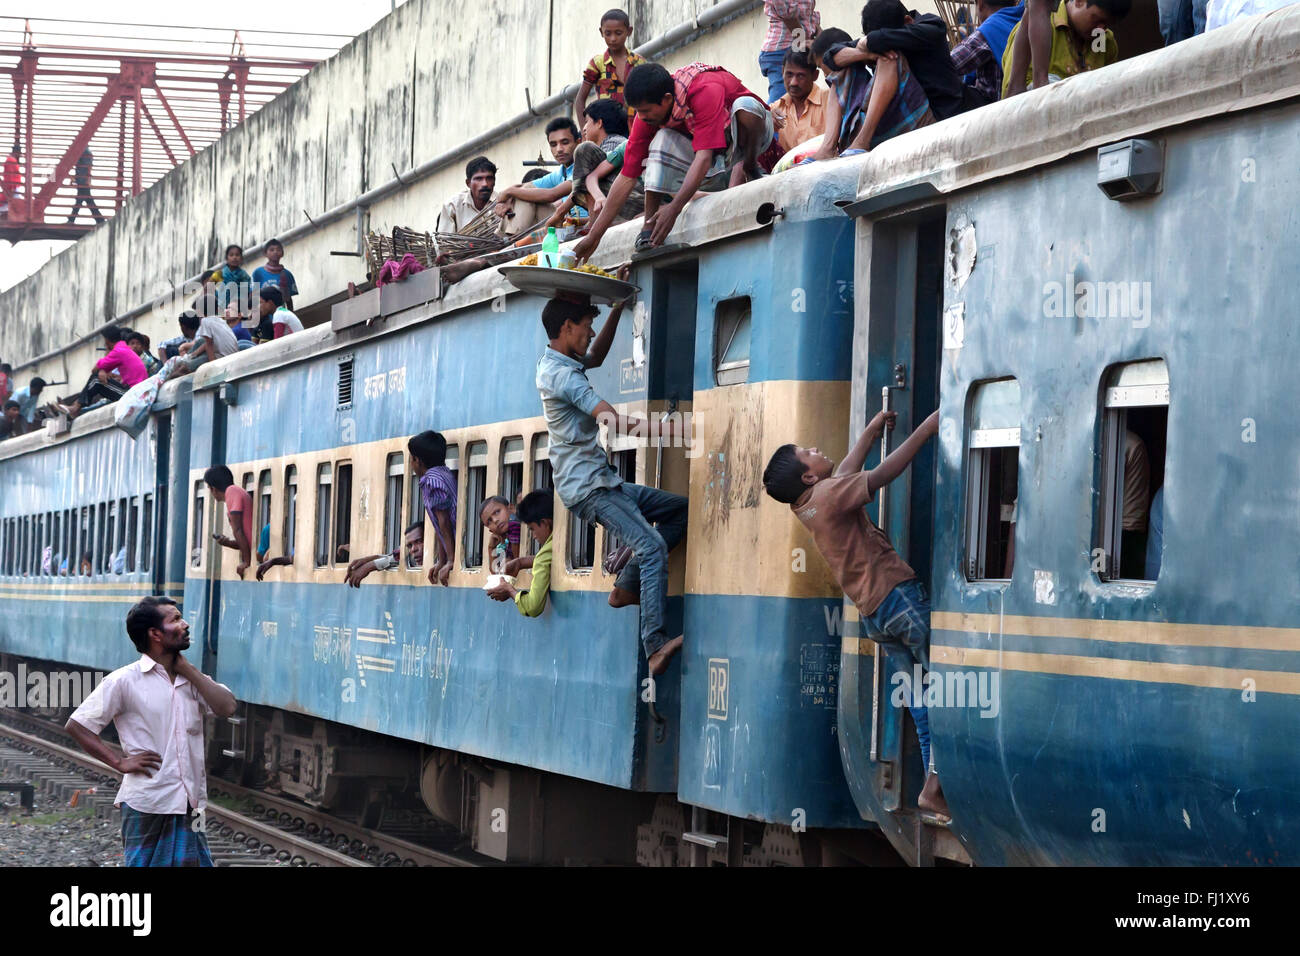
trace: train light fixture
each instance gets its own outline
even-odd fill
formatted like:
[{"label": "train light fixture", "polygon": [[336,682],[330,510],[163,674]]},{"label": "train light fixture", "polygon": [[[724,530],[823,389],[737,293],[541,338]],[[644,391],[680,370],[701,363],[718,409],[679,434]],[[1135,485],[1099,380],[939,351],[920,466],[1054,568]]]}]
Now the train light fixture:
[{"label": "train light fixture", "polygon": [[1161,142],[1144,139],[1131,139],[1098,148],[1098,185],[1108,198],[1116,200],[1127,200],[1160,194],[1163,186],[1164,151]]}]

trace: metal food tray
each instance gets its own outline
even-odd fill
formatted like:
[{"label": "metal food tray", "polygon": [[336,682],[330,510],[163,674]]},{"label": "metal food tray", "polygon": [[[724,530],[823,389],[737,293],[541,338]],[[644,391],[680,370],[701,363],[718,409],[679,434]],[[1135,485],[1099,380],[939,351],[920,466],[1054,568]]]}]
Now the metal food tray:
[{"label": "metal food tray", "polygon": [[558,293],[566,293],[589,296],[593,303],[613,305],[640,291],[640,287],[621,280],[569,269],[552,268],[541,266],[499,266],[499,272],[518,289],[524,292],[552,298]]}]

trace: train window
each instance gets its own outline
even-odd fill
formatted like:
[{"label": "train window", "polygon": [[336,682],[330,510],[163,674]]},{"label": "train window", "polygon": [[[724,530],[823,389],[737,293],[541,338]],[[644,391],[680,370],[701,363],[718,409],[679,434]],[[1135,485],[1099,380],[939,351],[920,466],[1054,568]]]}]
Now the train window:
[{"label": "train window", "polygon": [[[408,523],[419,521],[424,522],[425,516],[421,491],[419,485],[419,479],[412,473],[408,473],[407,478],[409,489]],[[416,568],[420,567],[419,563],[415,562],[409,552],[406,556],[406,564],[408,568]],[[426,533],[430,533],[426,527]]]},{"label": "train window", "polygon": [[[535,436],[533,440],[531,490],[551,490],[553,486],[551,464],[549,458],[549,437],[546,432]],[[533,538],[530,533],[528,550],[530,554],[536,554],[540,547],[540,542]]]},{"label": "train window", "polygon": [[589,570],[594,566],[595,544],[595,525],[577,517],[571,510],[568,514],[568,544],[566,557],[570,571]]},{"label": "train window", "polygon": [[350,462],[340,462],[337,466],[335,480],[335,535],[333,559],[335,563],[349,564],[352,546],[351,537],[352,475],[353,467]]},{"label": "train window", "polygon": [[49,539],[50,562],[47,568],[43,568],[44,572],[51,575],[58,575],[58,566],[62,556],[61,552],[62,516],[61,512],[54,512],[51,517],[52,527]]},{"label": "train window", "polygon": [[333,484],[333,474],[332,465],[327,462],[318,466],[317,479],[315,545],[315,567],[327,567],[330,563],[330,544],[331,540],[330,527]]},{"label": "train window", "polygon": [[270,469],[263,469],[260,473],[258,479],[258,495],[257,499],[258,511],[258,519],[255,530],[258,535],[254,543],[255,549],[261,546],[263,529],[267,538],[265,551],[258,554],[259,562],[269,556],[270,544],[270,528],[272,507],[273,487],[272,474]]},{"label": "train window", "polygon": [[715,313],[714,358],[716,384],[721,386],[745,383],[749,377],[752,310],[750,297],[746,296],[719,301]]},{"label": "train window", "polygon": [[386,476],[384,553],[390,554],[402,547],[404,523],[402,511],[404,503],[404,486],[405,470],[403,456],[400,452],[391,454],[387,458]]},{"label": "train window", "polygon": [[[612,452],[611,463],[614,469],[625,482],[636,483],[636,452],[634,448],[629,448],[624,450]],[[606,557],[617,551],[624,543],[611,531],[606,528],[604,553]]]},{"label": "train window", "polygon": [[85,575],[91,574],[93,569],[92,557],[94,549],[94,529],[95,511],[93,506],[82,506],[78,546],[78,574]]},{"label": "train window", "polygon": [[282,544],[283,556],[287,556],[292,564],[296,549],[298,483],[296,466],[291,465],[286,468],[285,479],[285,511],[284,515]]},{"label": "train window", "polygon": [[128,499],[122,498],[117,503],[115,536],[113,540],[110,571],[115,574],[123,574],[127,569],[127,530],[129,523],[129,516]]},{"label": "train window", "polygon": [[153,529],[154,519],[154,498],[152,494],[145,494],[143,498],[143,515],[140,533],[141,538],[140,566],[142,571],[147,572],[152,570]]},{"label": "train window", "polygon": [[191,566],[195,568],[201,568],[205,544],[204,529],[205,495],[204,491],[205,487],[204,483],[201,479],[195,482],[192,513],[193,519],[191,553]]},{"label": "train window", "polygon": [[483,528],[479,516],[483,503],[486,499],[487,471],[487,442],[474,442],[467,447],[466,491],[464,520],[465,524],[462,566],[467,569],[481,567],[483,562]]},{"label": "train window", "polygon": [[1012,576],[1018,489],[1018,458],[1021,412],[1019,383],[1014,378],[978,384],[971,393],[968,474],[966,506],[966,575],[969,580],[1009,580]]},{"label": "train window", "polygon": [[1100,533],[1093,567],[1104,580],[1154,581],[1158,576],[1163,547],[1163,486],[1170,391],[1165,361],[1157,359],[1126,364],[1109,370],[1104,383],[1101,437],[1101,466]]},{"label": "train window", "polygon": [[111,573],[112,544],[115,531],[116,505],[115,501],[99,505],[98,540],[99,545],[96,551],[96,558],[95,571],[98,575]]},{"label": "train window", "polygon": [[137,552],[140,516],[139,497],[132,497],[129,502],[129,515],[126,527],[126,553],[125,560],[127,573],[135,572],[137,564]]},{"label": "train window", "polygon": [[353,400],[353,370],[354,364],[353,355],[349,354],[338,358],[337,409],[342,410],[350,408]]},{"label": "train window", "polygon": [[499,484],[500,492],[511,504],[512,512],[523,488],[524,474],[524,444],[522,436],[504,439],[502,446]]}]

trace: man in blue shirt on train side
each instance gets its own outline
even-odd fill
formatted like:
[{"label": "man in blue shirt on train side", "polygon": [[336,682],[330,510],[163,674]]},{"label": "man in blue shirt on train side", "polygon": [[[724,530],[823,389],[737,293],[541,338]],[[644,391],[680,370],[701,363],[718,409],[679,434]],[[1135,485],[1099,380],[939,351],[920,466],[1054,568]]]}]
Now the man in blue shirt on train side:
[{"label": "man in blue shirt on train side", "polygon": [[549,452],[556,491],[566,508],[585,521],[598,523],[630,547],[635,557],[619,573],[609,602],[615,607],[631,602],[631,594],[639,594],[641,637],[652,676],[662,674],[684,641],[681,635],[668,640],[665,623],[668,553],[686,533],[687,498],[664,491],[624,482],[612,467],[600,442],[599,423],[604,422],[617,434],[634,434],[639,426],[618,413],[595,393],[586,377],[586,369],[599,367],[610,350],[623,304],[614,307],[598,336],[591,327],[598,309],[589,304],[553,298],[544,309],[541,317],[550,342],[538,362],[536,378],[549,433]]}]

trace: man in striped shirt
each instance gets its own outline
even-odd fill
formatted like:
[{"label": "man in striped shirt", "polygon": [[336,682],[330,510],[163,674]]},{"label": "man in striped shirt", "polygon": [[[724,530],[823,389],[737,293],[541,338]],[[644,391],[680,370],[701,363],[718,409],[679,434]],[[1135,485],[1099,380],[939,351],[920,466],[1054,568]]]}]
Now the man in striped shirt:
[{"label": "man in striped shirt", "polygon": [[1019,22],[1024,12],[1024,0],[1017,3],[1012,0],[977,0],[976,9],[981,25],[952,50],[950,55],[957,72],[963,75],[963,82],[983,101],[981,105],[998,101],[1003,83],[1002,59],[1009,35]]},{"label": "man in striped shirt", "polygon": [[820,15],[815,8],[815,0],[764,0],[764,12],[768,19],[768,29],[759,56],[760,71],[767,77],[769,84],[767,102],[771,103],[781,98],[786,92],[783,76],[783,64],[785,56],[792,48],[800,52],[808,52],[813,39],[820,28]]},{"label": "man in striped shirt", "polygon": [[434,529],[437,544],[428,577],[430,583],[447,585],[455,556],[455,532],[457,512],[457,488],[455,475],[445,465],[447,443],[445,437],[434,431],[426,431],[411,438],[408,443],[413,473],[417,476],[423,504]]}]

